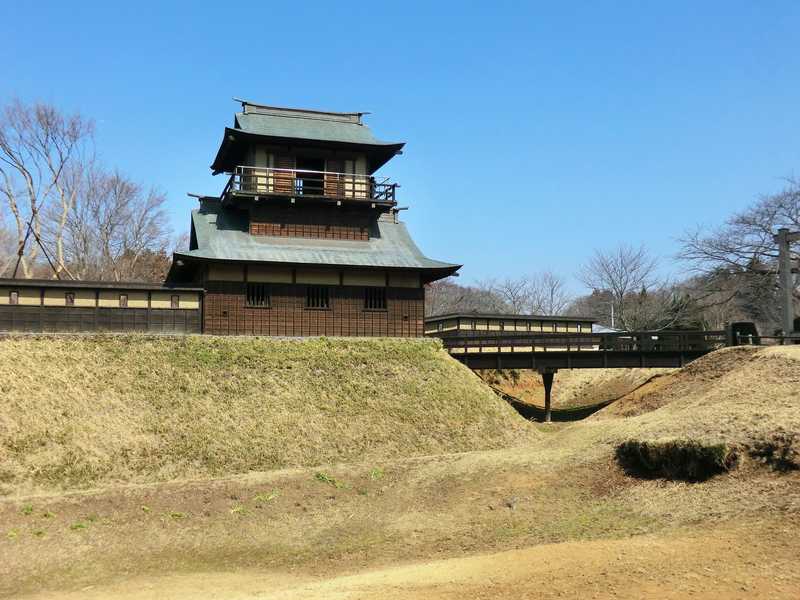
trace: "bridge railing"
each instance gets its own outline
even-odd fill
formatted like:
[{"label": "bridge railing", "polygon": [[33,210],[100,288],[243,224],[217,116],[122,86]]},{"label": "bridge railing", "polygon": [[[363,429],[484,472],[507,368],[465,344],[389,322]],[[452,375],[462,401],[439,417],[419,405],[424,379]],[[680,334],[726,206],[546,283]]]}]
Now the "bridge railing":
[{"label": "bridge railing", "polygon": [[724,346],[726,342],[726,333],[722,331],[685,331],[683,332],[634,332],[591,334],[573,333],[575,334],[478,335],[443,337],[442,344],[450,353],[546,352],[674,352],[678,351],[697,352],[709,351]]}]

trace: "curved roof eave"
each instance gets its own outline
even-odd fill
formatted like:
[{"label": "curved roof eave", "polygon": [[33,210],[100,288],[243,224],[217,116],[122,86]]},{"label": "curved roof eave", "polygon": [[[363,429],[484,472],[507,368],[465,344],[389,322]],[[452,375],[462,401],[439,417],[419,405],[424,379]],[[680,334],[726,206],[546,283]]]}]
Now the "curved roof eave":
[{"label": "curved roof eave", "polygon": [[370,174],[377,170],[403,149],[405,142],[382,142],[377,140],[371,143],[342,140],[279,136],[271,134],[250,132],[246,130],[226,127],[223,137],[213,163],[210,167],[214,175],[231,170],[231,164],[226,159],[233,147],[238,142],[237,138],[243,139],[253,142],[273,143],[280,145],[292,144],[305,146],[314,145],[324,147],[334,147],[356,151],[360,150],[371,155]]}]

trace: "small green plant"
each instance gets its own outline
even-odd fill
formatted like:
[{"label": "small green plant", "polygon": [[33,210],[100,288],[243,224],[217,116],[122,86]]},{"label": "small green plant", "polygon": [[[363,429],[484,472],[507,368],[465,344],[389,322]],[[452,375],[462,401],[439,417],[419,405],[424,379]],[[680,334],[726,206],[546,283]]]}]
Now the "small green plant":
[{"label": "small green plant", "polygon": [[247,512],[244,506],[238,505],[236,506],[235,506],[230,509],[230,513],[234,515],[238,515],[243,516],[247,514]]},{"label": "small green plant", "polygon": [[87,528],[87,526],[85,523],[78,521],[79,522],[72,523],[70,526],[70,530],[75,531],[83,530]]},{"label": "small green plant", "polygon": [[18,531],[14,529],[7,531],[7,538],[11,540],[16,539],[18,536]]},{"label": "small green plant", "polygon": [[171,511],[167,513],[168,517],[175,520],[180,520],[184,519],[188,517],[188,514],[183,512],[175,511]]},{"label": "small green plant", "polygon": [[143,505],[140,507],[143,513],[148,513],[152,510],[151,509],[150,507],[146,505]]},{"label": "small green plant", "polygon": [[22,514],[26,515],[27,516],[32,515],[34,511],[33,506],[29,504],[27,504],[23,506],[21,510]]},{"label": "small green plant", "polygon": [[256,503],[263,504],[268,503],[278,498],[280,494],[278,490],[272,490],[271,492],[265,493],[260,493],[255,495],[253,499]]},{"label": "small green plant", "polygon": [[385,473],[383,469],[379,467],[376,467],[371,470],[369,475],[371,480],[379,480],[383,478]]},{"label": "small green plant", "polygon": [[33,535],[36,537],[44,537],[45,533],[46,532],[42,529],[37,529],[33,531]]},{"label": "small green plant", "polygon": [[320,482],[325,483],[334,487],[340,489],[347,487],[345,483],[340,481],[333,477],[323,472],[317,472],[314,477]]},{"label": "small green plant", "polygon": [[54,513],[53,513],[49,511],[45,511],[42,515],[43,518],[49,519],[55,517]]}]

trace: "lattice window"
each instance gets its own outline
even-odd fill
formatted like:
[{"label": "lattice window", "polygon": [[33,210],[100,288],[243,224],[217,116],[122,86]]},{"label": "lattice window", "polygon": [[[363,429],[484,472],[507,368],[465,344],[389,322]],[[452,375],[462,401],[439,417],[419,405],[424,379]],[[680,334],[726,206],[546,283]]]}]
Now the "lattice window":
[{"label": "lattice window", "polygon": [[254,308],[269,308],[271,305],[271,299],[269,285],[262,283],[248,283],[246,291],[246,306]]},{"label": "lattice window", "polygon": [[387,304],[386,288],[376,287],[365,287],[364,306],[365,310],[386,310]]},{"label": "lattice window", "polygon": [[306,296],[306,308],[317,309],[330,309],[330,297],[329,288],[324,286],[308,286]]}]

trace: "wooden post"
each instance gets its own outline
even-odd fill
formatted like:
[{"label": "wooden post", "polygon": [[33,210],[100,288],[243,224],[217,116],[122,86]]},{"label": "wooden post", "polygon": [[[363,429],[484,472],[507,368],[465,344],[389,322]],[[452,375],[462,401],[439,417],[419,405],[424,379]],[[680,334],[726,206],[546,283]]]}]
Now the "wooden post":
[{"label": "wooden post", "polygon": [[774,237],[779,249],[779,274],[780,290],[782,309],[782,317],[781,321],[783,336],[791,336],[794,332],[793,290],[790,246],[791,242],[800,240],[800,232],[791,233],[787,228],[781,228]]},{"label": "wooden post", "polygon": [[545,422],[551,422],[551,393],[554,376],[554,370],[543,370],[541,373],[545,394]]}]

